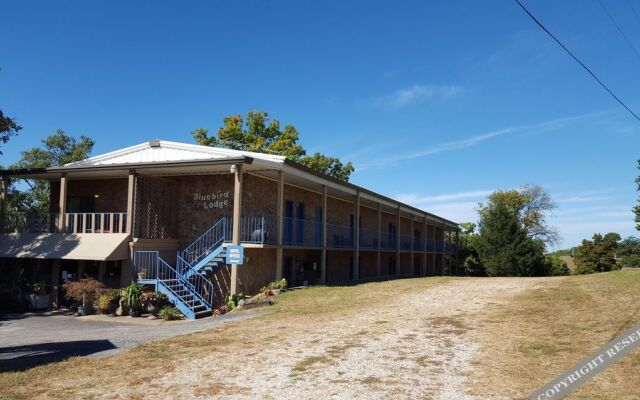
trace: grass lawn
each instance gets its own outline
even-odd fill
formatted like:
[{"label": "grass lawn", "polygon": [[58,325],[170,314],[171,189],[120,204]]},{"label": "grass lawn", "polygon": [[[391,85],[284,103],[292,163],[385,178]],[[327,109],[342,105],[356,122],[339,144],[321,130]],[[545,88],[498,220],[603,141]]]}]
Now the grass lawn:
[{"label": "grass lawn", "polygon": [[[499,307],[488,315],[480,340],[483,355],[476,360],[475,393],[480,397],[489,397],[501,393],[510,398],[526,396],[552,379],[632,325],[640,322],[640,272],[630,271],[613,272],[564,278],[560,285],[529,291],[515,298],[506,306]],[[568,397],[578,399],[637,399],[640,395],[640,351],[636,350],[583,386]]]},{"label": "grass lawn", "polygon": [[[285,293],[279,297],[276,305],[266,308],[268,315],[230,324],[218,329],[181,336],[140,346],[123,354],[102,358],[76,358],[19,372],[0,374],[0,399],[62,398],[282,398],[429,398],[433,397],[522,398],[635,322],[640,321],[640,273],[625,271],[594,275],[550,278],[464,278],[432,277],[368,283],[355,286],[318,287]],[[636,398],[639,389],[640,353],[636,351],[574,394],[573,398]]]}]

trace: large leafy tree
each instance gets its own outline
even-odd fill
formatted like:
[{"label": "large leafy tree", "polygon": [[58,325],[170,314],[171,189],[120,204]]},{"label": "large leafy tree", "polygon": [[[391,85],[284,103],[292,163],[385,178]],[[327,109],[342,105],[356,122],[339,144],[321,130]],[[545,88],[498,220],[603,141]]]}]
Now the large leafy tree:
[{"label": "large leafy tree", "polygon": [[545,243],[556,241],[558,236],[556,231],[546,223],[546,215],[555,207],[548,193],[538,186],[525,186],[519,190],[496,191],[490,195],[486,204],[481,204],[479,208],[479,235],[477,239],[477,249],[480,263],[484,266],[486,273],[491,276],[536,276],[549,274],[551,269],[550,262],[545,256]]},{"label": "large leafy tree", "polygon": [[621,238],[619,234],[615,233],[607,233],[606,235],[594,234],[592,240],[583,240],[580,246],[576,248],[575,252],[576,274],[586,274],[598,272],[607,272],[618,268],[616,262],[615,257]]},{"label": "large leafy tree", "polygon": [[[7,143],[11,136],[15,136],[23,128],[16,123],[14,119],[8,117],[3,114],[2,110],[0,110],[0,143],[3,144]],[[1,150],[0,154],[2,154]]]},{"label": "large leafy tree", "polygon": [[[42,140],[42,145],[23,152],[19,161],[10,168],[44,168],[63,165],[72,162],[79,161],[88,157],[94,145],[94,141],[86,136],[81,136],[77,138],[68,135],[62,130],[57,130],[55,134],[49,136]],[[50,189],[47,181],[39,180],[25,180],[27,190],[20,190],[15,184],[11,185],[8,192],[9,210],[16,212],[46,212],[49,208],[49,195]]]},{"label": "large leafy tree", "polygon": [[458,224],[461,229],[459,239],[458,257],[462,261],[466,274],[474,276],[485,275],[484,267],[480,261],[480,258],[478,250],[479,242],[479,234],[476,232],[477,224],[468,222]]},{"label": "large leafy tree", "polygon": [[342,163],[338,158],[330,157],[317,153],[309,156],[303,146],[298,143],[299,137],[297,129],[292,125],[286,125],[282,129],[278,120],[268,118],[268,113],[261,111],[249,111],[244,119],[241,115],[234,115],[224,118],[223,125],[214,136],[209,136],[209,130],[204,128],[198,128],[191,132],[197,143],[202,145],[220,147],[262,153],[282,155],[290,159],[301,163],[312,169],[329,175],[341,180],[347,181],[354,170],[353,166],[350,162]]}]

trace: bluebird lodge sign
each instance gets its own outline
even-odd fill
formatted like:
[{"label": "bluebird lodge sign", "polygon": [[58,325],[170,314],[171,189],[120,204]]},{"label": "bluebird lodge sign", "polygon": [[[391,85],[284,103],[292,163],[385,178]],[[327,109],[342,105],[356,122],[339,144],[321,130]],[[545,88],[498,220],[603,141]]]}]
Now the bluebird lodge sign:
[{"label": "bluebird lodge sign", "polygon": [[226,253],[226,263],[229,264],[242,265],[244,257],[244,250],[243,246],[237,245],[228,245]]},{"label": "bluebird lodge sign", "polygon": [[196,207],[201,207],[206,210],[215,209],[222,209],[227,208],[230,204],[229,199],[230,195],[230,191],[217,191],[219,192],[206,193],[194,192],[193,197]]}]

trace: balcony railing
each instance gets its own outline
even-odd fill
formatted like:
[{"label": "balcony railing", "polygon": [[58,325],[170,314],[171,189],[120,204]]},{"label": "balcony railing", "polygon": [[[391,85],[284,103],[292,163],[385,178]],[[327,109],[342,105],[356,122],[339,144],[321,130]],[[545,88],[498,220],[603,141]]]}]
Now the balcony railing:
[{"label": "balcony railing", "polygon": [[[240,241],[244,243],[267,244],[276,244],[278,228],[277,217],[264,215],[250,215],[241,217]],[[225,226],[225,237],[226,241],[232,241],[233,223],[233,218],[230,216],[225,216],[226,221]]]},{"label": "balcony railing", "polygon": [[96,213],[64,213],[64,227],[63,232],[68,233],[127,233],[127,213],[123,212],[100,212]]},{"label": "balcony railing", "polygon": [[[317,221],[284,217],[283,222],[283,245],[295,246],[322,247],[322,223]],[[242,243],[267,244],[277,244],[278,232],[278,220],[277,216],[261,215],[242,216],[240,227],[240,239]],[[440,253],[449,252],[454,254],[457,250],[456,243],[446,243],[441,240],[427,239],[425,244],[425,239],[411,235],[400,235],[400,250],[409,251]],[[397,247],[397,235],[382,231],[379,235],[376,229],[360,229],[359,242],[360,248],[366,250],[378,250],[378,241],[381,250],[390,250],[395,251]],[[354,228],[348,225],[327,224],[327,248],[354,248]],[[233,225],[231,216],[226,216],[225,232],[225,241],[231,241]]]},{"label": "balcony railing", "polygon": [[50,213],[20,213],[18,214],[14,214],[6,215],[4,219],[4,232],[9,233],[50,233],[54,232],[58,218],[58,214]]},{"label": "balcony railing", "polygon": [[[127,233],[126,213],[118,212],[102,212],[98,213],[68,213],[64,214],[64,220],[63,233]],[[4,223],[4,232],[27,233],[53,233],[58,231],[59,214],[55,213],[35,213],[33,214],[14,214],[6,216]]]},{"label": "balcony railing", "polygon": [[370,229],[361,229],[359,237],[359,244],[360,248],[365,249],[378,249],[378,231]]},{"label": "balcony railing", "polygon": [[350,226],[330,224],[327,224],[327,243],[328,247],[341,248],[353,248],[354,241],[353,238],[353,228]]},{"label": "balcony railing", "polygon": [[283,244],[287,245],[310,246],[318,247],[322,246],[322,223],[316,221],[292,218],[284,218],[283,225]]},{"label": "balcony railing", "polygon": [[400,238],[400,246],[401,250],[412,250],[413,244],[413,236],[409,235],[401,235]]}]

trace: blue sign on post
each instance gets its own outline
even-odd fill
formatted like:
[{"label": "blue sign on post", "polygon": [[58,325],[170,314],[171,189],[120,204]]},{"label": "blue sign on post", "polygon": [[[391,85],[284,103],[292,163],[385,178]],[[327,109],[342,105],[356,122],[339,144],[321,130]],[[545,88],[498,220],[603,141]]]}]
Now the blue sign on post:
[{"label": "blue sign on post", "polygon": [[244,250],[243,246],[239,245],[228,245],[226,252],[226,263],[231,264],[242,265],[244,257]]}]

